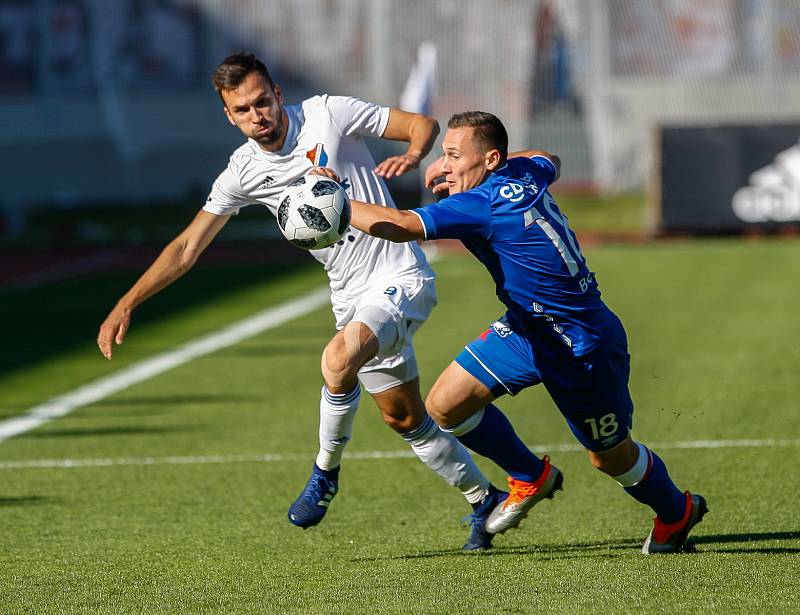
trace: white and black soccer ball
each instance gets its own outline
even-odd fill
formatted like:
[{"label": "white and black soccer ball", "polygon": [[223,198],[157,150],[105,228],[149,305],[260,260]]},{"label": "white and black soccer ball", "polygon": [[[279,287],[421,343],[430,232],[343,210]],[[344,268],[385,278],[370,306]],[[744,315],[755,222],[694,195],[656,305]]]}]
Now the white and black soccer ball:
[{"label": "white and black soccer ball", "polygon": [[350,202],[343,187],[332,179],[317,175],[307,175],[297,179],[285,188],[279,198],[277,217],[278,226],[285,237],[296,246],[310,250],[322,249],[340,240],[349,227],[351,216]]}]

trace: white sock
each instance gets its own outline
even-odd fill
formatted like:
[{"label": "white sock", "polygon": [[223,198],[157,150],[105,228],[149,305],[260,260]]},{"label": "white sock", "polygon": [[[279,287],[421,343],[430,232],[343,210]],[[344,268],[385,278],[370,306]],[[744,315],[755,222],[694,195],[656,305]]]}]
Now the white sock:
[{"label": "white sock", "polygon": [[470,504],[477,504],[488,495],[490,483],[478,468],[466,448],[453,436],[440,430],[431,417],[426,414],[424,421],[419,427],[401,435],[409,444],[418,458],[437,474],[450,484],[458,488]]},{"label": "white sock", "polygon": [[322,387],[320,403],[320,419],[319,436],[320,448],[315,462],[319,468],[325,470],[331,470],[340,465],[342,456],[347,443],[351,437],[354,418],[360,402],[360,385],[357,384],[353,391],[342,394],[334,394],[329,391],[326,386]]},{"label": "white sock", "polygon": [[652,463],[650,452],[644,445],[636,442],[639,452],[637,460],[631,468],[623,474],[613,477],[623,488],[632,487],[640,483],[644,478]]}]

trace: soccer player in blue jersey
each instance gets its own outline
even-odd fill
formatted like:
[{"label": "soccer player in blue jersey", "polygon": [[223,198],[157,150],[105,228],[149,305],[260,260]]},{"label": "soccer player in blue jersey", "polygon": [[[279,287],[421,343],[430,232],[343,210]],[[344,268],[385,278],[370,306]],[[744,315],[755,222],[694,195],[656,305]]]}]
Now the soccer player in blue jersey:
[{"label": "soccer player in blue jersey", "polygon": [[507,312],[458,356],[436,381],[426,401],[427,410],[441,426],[474,451],[493,460],[509,474],[510,495],[489,514],[484,530],[489,536],[517,526],[534,504],[561,489],[562,475],[546,456],[541,460],[527,448],[493,400],[537,384],[543,384],[596,468],[616,479],[628,494],[655,510],[654,526],[641,549],[646,554],[682,551],[689,532],[708,511],[704,497],[677,489],[660,457],[630,436],[633,406],[628,390],[629,358],[625,331],[618,317],[602,302],[594,273],[589,270],[574,235],[547,188],[559,178],[560,159],[539,150],[507,155],[507,132],[498,118],[485,112],[467,112],[452,116],[442,146],[444,154],[426,173],[427,184],[443,179],[433,190],[450,193],[440,202],[406,212],[353,201],[352,224],[365,232],[394,241],[446,238],[460,239],[491,273]]}]

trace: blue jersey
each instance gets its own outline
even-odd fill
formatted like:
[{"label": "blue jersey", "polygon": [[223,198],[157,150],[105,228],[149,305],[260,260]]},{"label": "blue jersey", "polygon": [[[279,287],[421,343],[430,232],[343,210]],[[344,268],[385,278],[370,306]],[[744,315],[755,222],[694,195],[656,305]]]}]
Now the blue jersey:
[{"label": "blue jersey", "polygon": [[512,327],[533,339],[556,341],[563,348],[569,348],[574,356],[583,356],[596,347],[613,315],[601,300],[595,276],[588,268],[574,234],[547,189],[557,173],[553,163],[545,157],[537,156],[532,158],[513,158],[476,188],[446,198],[437,203],[413,210],[423,221],[426,239],[448,238],[459,239],[487,268],[495,282],[498,297],[507,306]]}]

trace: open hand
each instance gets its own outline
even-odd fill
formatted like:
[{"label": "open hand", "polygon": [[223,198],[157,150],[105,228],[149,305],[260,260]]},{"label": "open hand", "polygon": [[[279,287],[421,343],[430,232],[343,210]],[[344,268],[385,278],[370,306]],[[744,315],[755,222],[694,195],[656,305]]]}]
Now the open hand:
[{"label": "open hand", "polygon": [[402,175],[411,170],[416,169],[419,165],[420,159],[407,153],[402,155],[394,156],[388,158],[379,164],[375,169],[376,174],[386,179]]},{"label": "open hand", "polygon": [[450,191],[448,185],[444,180],[445,174],[442,169],[442,164],[445,157],[442,156],[428,166],[425,175],[425,186],[430,189],[435,194],[446,194]]},{"label": "open hand", "polygon": [[131,322],[131,311],[126,308],[121,308],[117,305],[109,314],[100,327],[97,339],[98,347],[105,358],[111,360],[113,352],[113,342],[120,346],[123,342]]},{"label": "open hand", "polygon": [[320,175],[336,181],[337,183],[341,183],[339,176],[331,169],[327,167],[315,166],[309,171],[308,175]]}]

